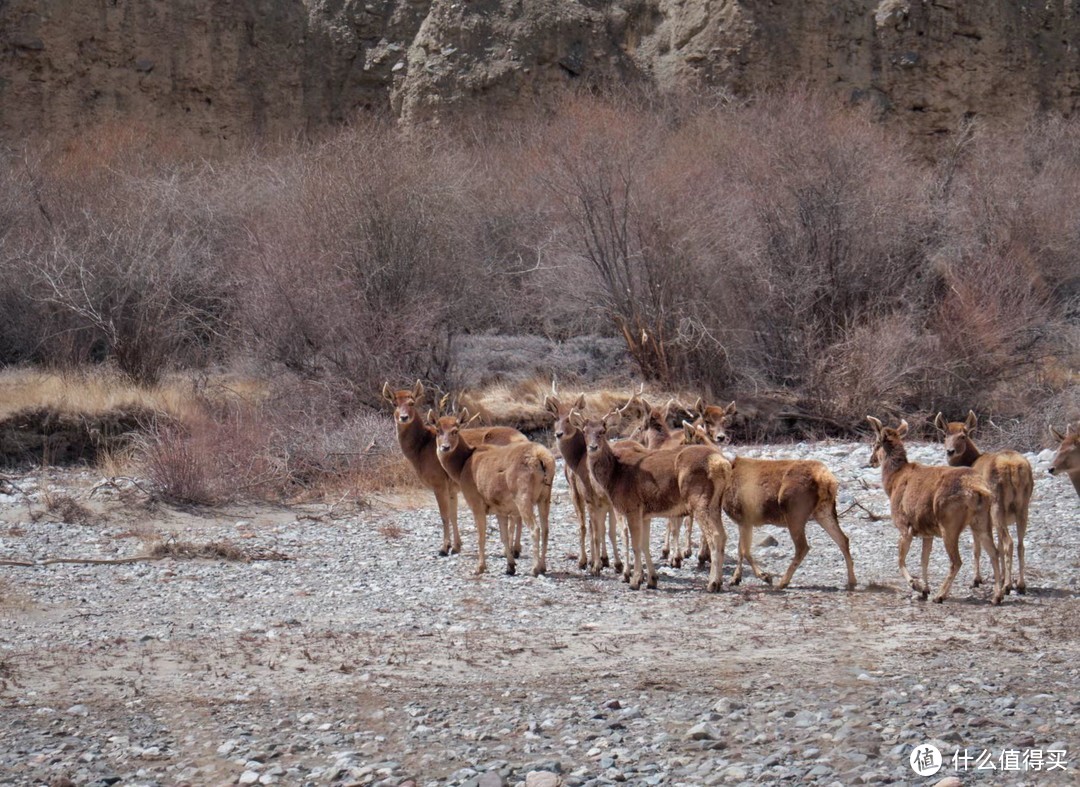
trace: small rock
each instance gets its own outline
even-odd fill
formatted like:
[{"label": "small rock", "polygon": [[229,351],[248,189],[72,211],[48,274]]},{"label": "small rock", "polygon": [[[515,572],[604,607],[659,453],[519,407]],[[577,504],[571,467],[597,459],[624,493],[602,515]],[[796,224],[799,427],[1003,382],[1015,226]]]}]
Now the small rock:
[{"label": "small rock", "polygon": [[559,783],[559,778],[557,774],[546,771],[530,771],[526,776],[525,787],[558,787]]},{"label": "small rock", "polygon": [[702,722],[690,728],[687,732],[685,736],[687,740],[699,741],[706,740],[719,740],[721,736],[718,730],[712,725],[706,722]]},{"label": "small rock", "polygon": [[248,770],[243,772],[237,782],[242,785],[248,785],[257,783],[260,777],[258,772]]},{"label": "small rock", "polygon": [[86,706],[82,704],[77,704],[72,706],[67,709],[67,713],[71,715],[88,716],[88,710]]},{"label": "small rock", "polygon": [[770,547],[774,547],[780,545],[776,538],[771,535],[767,535],[758,542],[756,546],[764,548]]},{"label": "small rock", "polygon": [[502,776],[496,771],[489,771],[479,776],[477,783],[477,787],[504,787],[505,782]]},{"label": "small rock", "polygon": [[950,776],[942,779],[935,783],[933,787],[962,787],[962,782],[958,777]]}]

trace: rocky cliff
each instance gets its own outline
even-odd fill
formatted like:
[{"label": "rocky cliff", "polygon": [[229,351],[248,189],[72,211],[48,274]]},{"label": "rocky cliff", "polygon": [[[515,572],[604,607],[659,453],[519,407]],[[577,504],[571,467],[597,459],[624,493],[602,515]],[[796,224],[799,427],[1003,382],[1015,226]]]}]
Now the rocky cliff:
[{"label": "rocky cliff", "polygon": [[359,111],[387,107],[409,123],[484,106],[544,102],[568,84],[584,82],[637,82],[670,91],[705,86],[741,95],[798,81],[874,107],[887,121],[905,124],[916,136],[933,137],[956,127],[965,116],[1009,117],[1043,108],[1071,114],[1080,88],[1080,10],[1072,0],[1033,2],[1009,0],[499,0],[0,0],[0,139],[10,143],[34,134],[76,132],[92,124],[137,119],[216,139],[289,135],[346,120]]}]

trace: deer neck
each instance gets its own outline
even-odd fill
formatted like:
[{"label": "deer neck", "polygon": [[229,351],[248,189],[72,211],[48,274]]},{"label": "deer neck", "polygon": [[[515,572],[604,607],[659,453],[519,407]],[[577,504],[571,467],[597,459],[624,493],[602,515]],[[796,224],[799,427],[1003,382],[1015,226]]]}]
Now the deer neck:
[{"label": "deer neck", "polygon": [[420,461],[421,456],[427,451],[435,452],[435,430],[423,424],[419,418],[414,417],[406,424],[397,423],[397,433],[400,447],[404,455],[414,464]]},{"label": "deer neck", "polygon": [[909,466],[905,448],[901,445],[897,445],[890,448],[882,463],[882,478],[883,486],[887,494],[891,494],[894,483],[899,472]]},{"label": "deer neck", "polygon": [[561,454],[567,466],[571,468],[575,468],[579,467],[582,460],[586,456],[587,452],[584,435],[580,430],[577,430],[572,437],[567,437],[559,438],[558,445]]},{"label": "deer neck", "polygon": [[1080,470],[1074,470],[1067,473],[1078,495],[1080,495]]},{"label": "deer neck", "polygon": [[438,452],[439,460],[447,474],[456,482],[460,477],[464,469],[466,462],[470,459],[476,449],[468,445],[466,441],[459,437],[456,444],[452,450],[448,452]]},{"label": "deer neck", "polygon": [[610,485],[615,473],[616,459],[607,440],[603,439],[600,444],[598,451],[588,455],[588,469],[598,484],[605,489],[610,489]]},{"label": "deer neck", "polygon": [[950,464],[954,466],[972,467],[982,454],[969,436],[966,440],[966,448],[964,452],[951,458]]}]

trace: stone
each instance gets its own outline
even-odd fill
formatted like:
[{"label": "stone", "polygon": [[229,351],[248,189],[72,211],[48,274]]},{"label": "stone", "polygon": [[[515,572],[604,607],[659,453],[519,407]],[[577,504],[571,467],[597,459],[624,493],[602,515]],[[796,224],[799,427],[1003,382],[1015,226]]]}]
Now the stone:
[{"label": "stone", "polygon": [[238,780],[238,784],[243,785],[249,785],[257,783],[260,777],[259,772],[248,770],[242,773]]},{"label": "stone", "polygon": [[553,772],[545,771],[531,771],[526,774],[525,787],[558,787],[560,783],[559,776]]},{"label": "stone", "polygon": [[686,740],[699,741],[707,740],[709,741],[721,739],[721,733],[712,725],[706,722],[702,722],[690,728],[685,735]]}]

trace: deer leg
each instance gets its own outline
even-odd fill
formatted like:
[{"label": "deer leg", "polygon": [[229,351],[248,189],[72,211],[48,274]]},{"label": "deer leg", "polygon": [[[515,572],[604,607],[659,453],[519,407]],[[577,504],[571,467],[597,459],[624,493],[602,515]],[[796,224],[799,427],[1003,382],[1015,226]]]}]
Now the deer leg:
[{"label": "deer leg", "polygon": [[639,510],[627,514],[627,526],[633,554],[633,565],[629,582],[631,590],[639,590],[642,579],[642,564],[641,543],[642,515]]},{"label": "deer leg", "polygon": [[900,532],[900,537],[898,547],[898,558],[900,571],[903,578],[908,585],[913,589],[921,593],[922,591],[917,582],[912,576],[908,570],[906,564],[906,560],[913,538],[913,531],[901,523],[897,525]]},{"label": "deer leg", "polygon": [[[937,603],[942,603],[947,596],[955,577],[959,571],[962,563],[959,547],[959,540],[960,530],[956,528],[946,529],[942,536],[946,552],[950,560],[950,569],[945,581],[938,592],[932,600]],[[996,559],[996,548],[993,544],[992,537],[988,534],[989,542],[984,538],[982,544],[990,555],[992,566]],[[998,571],[995,565],[995,576],[999,581]],[[977,540],[980,535],[976,535]]]},{"label": "deer leg", "polygon": [[645,565],[647,571],[646,582],[647,588],[654,589],[657,587],[658,579],[658,575],[653,563],[651,555],[651,539],[650,535],[651,525],[651,517],[644,517],[641,523],[642,536],[641,539],[642,548],[644,553]]},{"label": "deer leg", "polygon": [[673,529],[675,528],[675,519],[673,518],[668,520],[667,528],[665,534],[665,538],[661,553],[662,558],[667,559],[671,553],[671,545]]},{"label": "deer leg", "polygon": [[521,558],[522,550],[522,541],[523,523],[520,515],[511,515],[510,521],[512,528],[512,533],[514,537],[513,554],[515,559]]},{"label": "deer leg", "polygon": [[973,533],[974,540],[973,547],[973,554],[975,574],[972,584],[973,589],[981,586],[983,581],[981,573],[981,558],[982,546],[978,537]]},{"label": "deer leg", "polygon": [[1025,552],[1024,541],[1027,524],[1027,508],[1017,513],[1016,520],[1016,547],[1018,563],[1019,577],[1016,586],[1017,593],[1024,594],[1026,591],[1025,568]]},{"label": "deer leg", "polygon": [[834,506],[819,511],[815,518],[840,549],[845,559],[847,570],[847,590],[854,590],[856,586],[856,581],[853,562],[849,546],[849,539],[840,527]]},{"label": "deer leg", "polygon": [[929,576],[929,563],[932,551],[933,543],[933,537],[923,537],[922,542],[921,564],[922,574],[922,586],[921,590],[924,599],[928,596],[930,591]]},{"label": "deer leg", "polygon": [[805,531],[806,521],[801,524],[796,524],[789,526],[789,530],[795,549],[795,553],[791,562],[780,582],[777,587],[782,590],[788,586],[795,572],[803,560],[810,550],[810,547],[806,538]]},{"label": "deer leg", "polygon": [[[685,559],[692,557],[692,533],[694,521],[694,514],[692,513],[687,517],[686,532],[686,544],[681,556]],[[699,530],[700,528],[700,521],[699,523]]]},{"label": "deer leg", "polygon": [[577,480],[568,476],[567,479],[570,483],[571,495],[571,500],[579,521],[579,548],[578,565],[579,569],[586,569],[589,564],[588,553],[586,549],[586,537],[587,531],[586,506],[581,494],[577,486]]},{"label": "deer leg", "polygon": [[996,503],[991,510],[992,521],[998,537],[997,547],[999,560],[1003,571],[1003,589],[1005,594],[1010,593],[1013,587],[1013,542],[1004,513]]},{"label": "deer leg", "polygon": [[505,514],[496,514],[496,519],[499,527],[500,539],[503,545],[506,562],[506,575],[514,575],[516,572],[516,559],[512,547],[512,537],[513,517]]},{"label": "deer leg", "polygon": [[606,512],[597,506],[591,506],[589,511],[590,525],[591,568],[590,573],[594,576],[600,576],[604,567],[609,565],[605,535],[605,528],[607,517]]},{"label": "deer leg", "polygon": [[529,528],[532,545],[533,555],[532,568],[531,572],[534,577],[544,572],[540,526],[535,515],[532,505],[526,501],[518,501],[522,521]]},{"label": "deer leg", "polygon": [[722,575],[726,541],[726,535],[721,518],[718,515],[715,519],[711,517],[701,520],[702,530],[702,545],[708,542],[710,553],[715,558],[711,561],[709,581],[706,588],[710,592],[719,592],[722,588]]},{"label": "deer leg", "polygon": [[630,530],[629,517],[625,517],[623,523],[622,531],[624,550],[626,561],[623,571],[623,582],[629,582],[630,580],[634,555],[632,552],[632,547]]},{"label": "deer leg", "polygon": [[740,558],[740,570],[741,568],[742,557],[745,557],[754,575],[767,584],[772,585],[772,577],[769,573],[762,570],[754,559],[752,553],[753,531],[753,527],[749,525],[745,526],[740,525],[739,545],[739,549],[742,554]]},{"label": "deer leg", "polygon": [[476,523],[478,542],[478,549],[479,553],[478,562],[474,573],[478,576],[486,572],[486,565],[487,511],[479,507],[473,509],[474,518]]},{"label": "deer leg", "polygon": [[[616,574],[620,574],[623,570],[623,566],[618,547],[618,537],[617,518],[614,509],[609,507],[602,516],[601,523],[601,531],[603,528],[605,519],[607,523],[608,536],[611,546],[612,554],[614,562],[613,567]],[[601,539],[603,538],[603,534],[601,534]]]},{"label": "deer leg", "polygon": [[674,517],[669,520],[668,535],[671,541],[670,550],[668,553],[669,559],[669,564],[673,567],[680,568],[682,563],[682,556],[680,544],[681,536],[682,517]]},{"label": "deer leg", "polygon": [[711,545],[707,539],[702,539],[699,549],[698,556],[698,568],[701,569],[711,560]]},{"label": "deer leg", "polygon": [[[451,521],[454,525],[454,531],[456,535],[456,516],[451,519],[451,499],[456,505],[456,491],[451,498],[451,489],[446,485],[433,487],[433,489],[442,523],[443,536],[442,545],[439,551],[439,556],[448,556],[451,551]],[[456,551],[460,551],[460,536],[458,536],[458,543]]]},{"label": "deer leg", "polygon": [[991,598],[991,603],[997,605],[1001,603],[1003,598],[1005,588],[1004,583],[1003,559],[994,542],[992,533],[988,531],[979,535],[983,543],[985,550],[989,556],[994,577],[994,589]]}]

